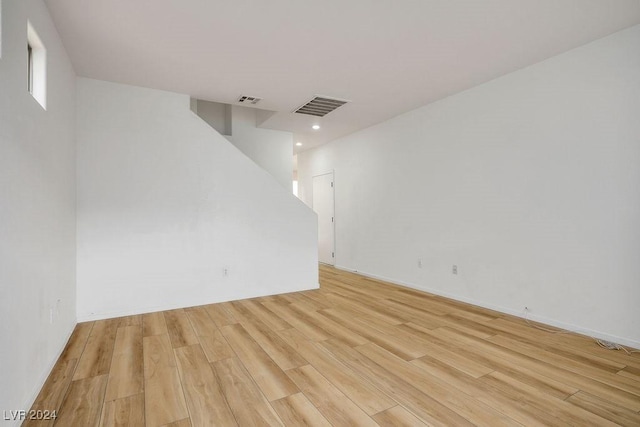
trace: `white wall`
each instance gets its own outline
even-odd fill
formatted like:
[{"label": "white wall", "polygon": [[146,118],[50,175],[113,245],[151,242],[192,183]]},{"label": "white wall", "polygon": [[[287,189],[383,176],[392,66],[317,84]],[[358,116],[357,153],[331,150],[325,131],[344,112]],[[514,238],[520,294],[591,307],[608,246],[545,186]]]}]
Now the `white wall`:
[{"label": "white wall", "polygon": [[[525,305],[532,309],[532,317],[553,324],[583,331],[640,348],[640,86],[640,25],[474,88],[405,114],[312,151],[298,154],[298,168],[301,196],[310,204],[312,176],[335,168],[336,222],[336,263],[340,266],[522,316]],[[452,275],[452,264],[458,264],[459,275]]]},{"label": "white wall", "polygon": [[317,287],[317,235],[315,214],[214,130],[189,110],[189,96],[86,79],[78,79],[77,123],[78,157],[78,255],[77,262],[79,319],[93,319],[308,289]]},{"label": "white wall", "polygon": [[206,122],[217,131],[223,135],[232,135],[231,114],[231,105],[226,104],[201,100],[195,100],[196,103],[195,108],[195,113],[197,114]]},{"label": "white wall", "polygon": [[[0,404],[1,410],[29,409],[76,323],[75,307],[75,74],[44,4],[35,0],[3,0],[2,5],[2,56],[0,60]],[[47,50],[47,111],[27,92],[27,19],[34,26]],[[1,422],[18,426],[19,422],[6,421],[3,416]],[[50,324],[50,308],[55,318]]]},{"label": "white wall", "polygon": [[217,131],[226,136],[228,140],[249,158],[272,175],[286,189],[291,190],[293,169],[293,134],[289,132],[267,129],[257,127],[257,115],[266,112],[257,109],[213,102],[197,100],[194,107],[193,101],[191,107],[196,114]]},{"label": "white wall", "polygon": [[267,171],[285,188],[290,192],[292,187],[293,161],[293,133],[256,127],[256,115],[258,110],[239,106],[232,106],[231,120],[232,124],[232,143],[246,155]]}]

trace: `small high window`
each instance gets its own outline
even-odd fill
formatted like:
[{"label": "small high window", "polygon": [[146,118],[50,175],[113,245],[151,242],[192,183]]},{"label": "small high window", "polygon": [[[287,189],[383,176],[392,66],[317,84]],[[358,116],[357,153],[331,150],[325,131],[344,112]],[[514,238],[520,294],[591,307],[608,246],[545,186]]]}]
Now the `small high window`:
[{"label": "small high window", "polygon": [[30,22],[27,22],[27,85],[28,91],[45,110],[46,108],[46,50],[39,36],[32,26]]}]

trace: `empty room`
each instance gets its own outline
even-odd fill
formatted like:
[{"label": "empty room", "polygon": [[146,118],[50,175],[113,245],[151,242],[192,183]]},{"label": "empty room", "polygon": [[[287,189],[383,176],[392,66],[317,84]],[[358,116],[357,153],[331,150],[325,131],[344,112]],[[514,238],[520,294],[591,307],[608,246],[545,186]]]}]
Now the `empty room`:
[{"label": "empty room", "polygon": [[0,0],[0,425],[5,426],[429,426],[640,425],[640,0],[240,0]]}]

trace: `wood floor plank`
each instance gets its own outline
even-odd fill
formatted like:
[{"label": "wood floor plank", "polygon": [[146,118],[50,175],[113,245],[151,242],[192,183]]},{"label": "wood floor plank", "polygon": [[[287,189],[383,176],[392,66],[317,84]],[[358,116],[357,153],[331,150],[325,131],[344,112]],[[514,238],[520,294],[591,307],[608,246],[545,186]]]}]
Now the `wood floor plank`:
[{"label": "wood floor plank", "polygon": [[448,316],[461,314],[470,320],[480,321],[494,319],[501,316],[502,314],[492,310],[453,300],[413,289],[400,287],[395,290],[394,298],[415,306],[428,308],[430,312],[435,313],[444,317]]},{"label": "wood floor plank", "polygon": [[161,427],[193,427],[189,418],[187,418],[182,420],[181,420],[170,423],[163,426]]},{"label": "wood floor plank", "polygon": [[435,325],[439,325],[436,327],[449,327],[480,338],[486,338],[496,334],[493,329],[486,327],[480,323],[459,320],[452,318],[447,315],[437,315],[426,312],[421,313],[421,322],[427,322],[427,328],[431,328]]},{"label": "wood floor plank", "polygon": [[95,322],[92,329],[75,371],[73,381],[80,379],[108,374],[110,367],[117,329],[117,323],[108,319]]},{"label": "wood floor plank", "polygon": [[165,334],[143,337],[145,392],[145,418],[148,426],[160,426],[189,417],[180,379],[176,365],[174,354],[169,336]]},{"label": "wood floor plank", "polygon": [[264,297],[259,299],[261,303],[264,302],[269,302],[277,304],[284,306],[289,306],[291,303],[291,301],[281,294],[274,294],[276,295],[272,295]]},{"label": "wood floor plank", "polygon": [[[495,370],[481,364],[469,357],[456,351],[452,351],[436,344],[433,340],[429,340],[431,345],[425,347],[426,355],[439,360],[450,365],[455,368],[475,378],[478,378]],[[406,324],[397,326],[399,329],[411,334],[415,335],[418,330],[423,329],[418,326],[411,327]],[[417,338],[421,338],[419,335]]]},{"label": "wood floor plank", "polygon": [[437,316],[443,316],[452,312],[452,308],[443,307],[432,303],[430,298],[428,299],[416,297],[416,295],[411,295],[395,290],[391,296],[388,299],[392,305],[399,305],[409,307],[420,310],[421,312]]},{"label": "wood floor plank", "polygon": [[387,427],[415,427],[426,426],[428,425],[401,406],[398,405],[374,415],[373,418],[380,426]]},{"label": "wood floor plank", "polygon": [[339,294],[332,293],[327,296],[328,300],[333,302],[337,305],[372,318],[376,318],[387,323],[394,325],[404,323],[407,319],[400,319],[384,312],[379,312],[376,310],[368,307],[364,304],[358,302]]},{"label": "wood floor plank", "polygon": [[155,312],[142,315],[143,329],[143,336],[145,337],[155,335],[160,335],[167,334],[168,332],[164,316],[164,312]]},{"label": "wood floor plank", "polygon": [[[469,315],[473,314],[476,319],[484,318],[487,319],[498,318],[504,316],[504,314],[494,310],[455,300],[441,296],[430,294],[426,294],[431,296],[436,303],[444,307],[450,306],[454,308],[454,312],[464,312]],[[422,291],[418,291],[419,293],[423,293]]]},{"label": "wood floor plank", "polygon": [[320,311],[322,314],[342,325],[347,326],[368,340],[407,360],[411,360],[422,356],[426,354],[426,345],[420,343],[415,340],[394,332],[384,331],[377,327],[372,319],[363,319],[355,317],[351,314],[340,309],[328,309]]},{"label": "wood floor plank", "polygon": [[170,423],[163,426],[161,427],[193,427],[189,418],[187,418],[182,420],[181,420]]},{"label": "wood floor plank", "polygon": [[403,316],[408,322],[412,322],[428,329],[433,329],[444,326],[446,322],[439,320],[439,316],[435,316],[423,307],[419,308],[415,307],[390,299],[386,299],[382,302],[387,306],[387,310],[392,313],[397,313],[398,316]]},{"label": "wood floor plank", "polygon": [[[367,288],[363,286],[357,280],[344,280],[330,279],[323,282],[325,284],[331,284],[330,292],[334,294],[338,294],[353,300],[366,303],[367,307],[371,308],[382,302],[382,292],[372,292]],[[332,303],[326,304],[325,302],[326,307],[323,308],[331,308]],[[403,319],[404,317],[400,315],[399,319]],[[382,308],[386,311],[386,306]]]},{"label": "wood floor plank", "polygon": [[272,402],[271,404],[283,422],[285,426],[290,427],[306,426],[323,427],[330,427],[331,425],[312,403],[308,399],[303,393],[297,393]]},{"label": "wood floor plank", "polygon": [[297,295],[294,294],[296,293],[283,293],[285,294],[281,294],[273,295],[270,297],[275,298],[276,302],[280,301],[280,302],[285,304],[288,305],[295,303],[298,299]]},{"label": "wood floor plank", "polygon": [[[479,316],[475,314],[465,313],[463,311],[450,307],[447,311],[433,310],[431,298],[426,299],[421,299],[418,303],[415,296],[407,297],[412,300],[413,305],[396,301],[392,299],[383,299],[371,297],[372,292],[369,292],[365,295],[357,295],[351,287],[348,291],[346,289],[339,292],[343,296],[352,298],[361,303],[366,302],[368,307],[378,313],[384,313],[405,323],[409,321],[413,321],[431,327],[439,327],[453,324],[464,327],[460,322],[451,323],[447,316],[455,315],[469,315],[471,319],[464,318],[462,322],[470,322],[474,332],[480,329],[489,329],[486,325],[474,323],[478,318],[483,320],[494,319],[494,317]],[[481,336],[487,336],[496,332],[489,333],[482,331]],[[385,323],[396,324],[387,321]]]},{"label": "wood floor plank", "polygon": [[[357,334],[348,328],[343,326],[324,315],[319,311],[311,311],[306,314],[305,320],[314,326],[322,330],[324,334],[330,338],[339,339],[352,346],[365,344],[369,341],[360,335]],[[292,307],[294,311],[299,311],[297,307]]]},{"label": "wood floor plank", "polygon": [[[619,365],[629,366],[633,366],[640,369],[640,354],[636,354],[632,357],[624,352],[608,350],[597,346],[593,338],[578,334],[570,333],[545,325],[538,324],[524,319],[506,315],[501,318],[489,322],[493,328],[503,328],[507,331],[520,336],[529,338],[534,342],[541,342],[553,347],[560,348],[582,355],[588,354],[614,363]],[[549,333],[547,329],[559,331],[563,333]],[[545,330],[537,329],[536,326],[541,326]]]},{"label": "wood floor plank", "polygon": [[449,384],[414,365],[371,343],[363,346],[357,347],[355,349],[374,362],[424,393],[430,395],[441,404],[462,416],[475,425],[511,426],[515,422],[490,406],[476,400],[471,396],[464,393]]},{"label": "wood floor plank", "polygon": [[635,381],[640,382],[640,368],[635,368],[628,366],[616,372],[619,375],[621,375],[631,379]]},{"label": "wood floor plank", "polygon": [[55,421],[55,425],[66,426],[82,426],[84,427],[99,426],[103,403],[104,394],[107,382],[107,375],[99,375],[72,381],[67,395]]},{"label": "wood floor plank", "polygon": [[173,348],[176,348],[188,345],[198,344],[198,340],[192,327],[184,310],[181,309],[164,311],[164,315],[168,331]]},{"label": "wood floor plank", "polygon": [[213,304],[203,306],[211,318],[214,322],[219,328],[224,326],[234,324],[238,322],[234,317],[229,310],[229,302]]},{"label": "wood floor plank", "polygon": [[268,309],[258,300],[246,300],[242,302],[250,311],[252,314],[260,320],[271,329],[276,331],[284,329],[288,329],[292,327],[291,325]]},{"label": "wood floor plank", "polygon": [[344,363],[368,379],[378,388],[397,401],[429,425],[448,426],[452,425],[461,426],[473,426],[469,421],[403,380],[374,362],[359,352],[337,341],[329,340],[319,343]]},{"label": "wood floor plank", "polygon": [[37,427],[56,425],[186,427],[205,425],[457,425],[505,425],[548,426],[583,425],[640,425],[640,355],[602,349],[592,338],[543,326],[562,333],[546,332],[535,322],[323,265],[319,266],[319,289],[83,323],[77,325],[31,410],[58,410],[58,421],[25,421],[24,426]]},{"label": "wood floor plank", "polygon": [[492,342],[504,347],[518,352],[577,374],[587,378],[591,378],[600,382],[636,395],[640,403],[640,384],[633,380],[617,375],[614,373],[598,369],[598,365],[588,365],[584,363],[558,355],[533,345],[525,343],[502,336],[494,336],[488,340]]},{"label": "wood floor plank", "polygon": [[318,371],[337,388],[369,415],[372,415],[397,405],[395,401],[371,384],[368,380],[355,372],[337,359],[323,347],[312,341],[306,340],[302,334],[294,329],[279,332]]},{"label": "wood floor plank", "polygon": [[304,291],[296,294],[300,297],[296,303],[302,307],[306,308],[307,311],[315,311],[326,308],[330,308],[330,303],[321,300],[317,298],[313,298],[313,291]]},{"label": "wood floor plank", "polygon": [[226,326],[221,329],[223,334],[238,357],[242,362],[269,401],[279,399],[298,392],[299,390],[295,385],[273,361],[240,324]]},{"label": "wood floor plank", "polygon": [[217,361],[212,364],[214,368],[217,378],[228,403],[237,421],[238,425],[243,426],[263,425],[278,426],[284,425],[279,417],[262,393],[238,358],[229,358],[223,360]]},{"label": "wood floor plank", "polygon": [[116,323],[116,327],[118,328],[130,326],[142,326],[142,315],[131,315],[110,319]]},{"label": "wood floor plank", "polygon": [[502,318],[487,322],[485,323],[498,331],[500,335],[526,343],[535,345],[539,348],[570,359],[614,373],[625,367],[626,365],[595,354],[592,354],[581,349],[566,345],[562,340],[556,340],[556,335],[536,329],[529,325],[519,325]]},{"label": "wood floor plank", "polygon": [[235,354],[220,331],[216,330],[210,336],[199,336],[198,338],[207,358],[209,362],[212,362],[235,356]]},{"label": "wood floor plank", "polygon": [[453,387],[496,409],[524,426],[565,426],[566,422],[559,420],[536,407],[512,397],[512,396],[464,374],[457,370],[435,359],[431,359],[427,356],[410,362],[426,372],[445,381]]},{"label": "wood floor plank", "polygon": [[[32,411],[54,411],[59,412],[68,389],[70,385],[77,362],[77,359],[61,359],[57,362],[40,392],[31,408]],[[24,427],[47,426],[53,425],[54,420],[40,420],[28,418],[22,425]]]},{"label": "wood floor plank", "polygon": [[175,354],[182,385],[184,391],[192,425],[197,426],[234,426],[236,422],[216,379],[213,371],[200,345],[191,345],[175,349]]},{"label": "wood floor plank", "polygon": [[376,424],[370,417],[342,393],[313,367],[310,364],[305,366],[287,371],[287,375],[291,378],[325,417],[334,425],[344,425],[375,426]]},{"label": "wood floor plank", "polygon": [[254,317],[249,311],[245,317],[248,321],[242,322],[242,325],[249,334],[262,348],[282,370],[286,370],[307,364],[309,363],[278,335],[277,331],[269,329],[266,324],[262,323],[258,318]]},{"label": "wood floor plank", "polygon": [[83,322],[76,325],[73,332],[60,357],[60,360],[70,360],[74,359],[79,360],[84,350],[92,329],[95,323],[96,322]]},{"label": "wood floor plank", "polygon": [[527,385],[499,372],[494,372],[484,377],[480,380],[491,385],[496,388],[503,390],[505,394],[516,398],[520,401],[525,401],[529,404],[538,408],[539,411],[544,411],[548,414],[558,419],[563,421],[568,425],[614,426],[614,424],[595,414],[573,405],[563,400],[556,399],[548,396],[532,387]]},{"label": "wood floor plank", "polygon": [[484,354],[490,354],[511,362],[511,364],[526,368],[564,383],[579,390],[585,391],[608,400],[613,400],[633,411],[640,411],[640,399],[635,395],[587,377],[582,376],[517,352],[500,346],[494,343],[476,338],[447,328],[442,328],[433,333],[446,339],[458,342],[465,347],[474,346]]},{"label": "wood floor plank", "polygon": [[329,338],[327,334],[321,329],[299,318],[293,310],[287,306],[274,302],[269,301],[262,303],[265,307],[282,319],[287,322],[287,323],[301,332],[310,339],[317,341],[321,341]]},{"label": "wood floor plank", "polygon": [[211,335],[213,331],[218,330],[218,328],[211,318],[208,313],[204,307],[200,306],[201,307],[195,307],[183,309],[191,324],[193,330],[197,336],[204,336]]},{"label": "wood floor plank", "polygon": [[218,328],[210,317],[205,308],[200,307],[190,309],[186,309],[185,311],[197,336],[199,342],[209,362],[213,362],[219,360],[235,356],[235,354]]},{"label": "wood floor plank", "polygon": [[584,392],[580,391],[567,399],[568,402],[573,404],[606,419],[623,426],[640,426],[640,414],[629,410],[620,406]]},{"label": "wood floor plank", "polygon": [[[228,302],[228,310],[233,316],[237,321],[237,323],[243,323],[249,322],[254,317],[250,315],[249,310],[242,304],[243,300],[239,301],[232,301]],[[246,315],[249,314],[249,317]]]},{"label": "wood floor plank", "polygon": [[[481,337],[490,337],[499,333],[500,331],[487,325],[487,323],[484,318],[479,321],[476,319],[469,319],[468,316],[457,314],[459,313],[450,313],[442,317],[442,319],[447,322],[446,326],[453,328],[459,329],[468,333]],[[491,318],[488,320],[492,320],[495,318]]]},{"label": "wood floor plank", "polygon": [[127,326],[118,328],[113,353],[111,367],[109,373],[105,401],[109,401],[141,393],[144,391],[143,347],[142,346],[142,330],[141,326]]},{"label": "wood floor plank", "polygon": [[144,394],[140,394],[134,395],[119,399],[105,402],[100,425],[102,427],[145,427],[144,410]]},{"label": "wood floor plank", "polygon": [[640,381],[640,380],[637,375],[633,374],[628,371],[624,370],[621,370],[616,373],[616,374],[621,376],[629,378],[635,381]]},{"label": "wood floor plank", "polygon": [[304,295],[308,300],[312,300],[318,305],[318,309],[331,308],[331,303],[327,301],[325,297],[320,289],[304,291]]},{"label": "wood floor plank", "polygon": [[421,336],[431,341],[433,345],[446,349],[452,352],[467,355],[472,358],[476,362],[493,370],[497,370],[516,378],[521,381],[531,385],[544,392],[561,399],[564,399],[578,391],[577,387],[568,385],[549,376],[543,375],[532,368],[531,369],[524,367],[505,358],[505,355],[492,352],[487,352],[478,347],[473,345],[468,342],[460,342],[454,339],[448,339],[442,336],[440,330],[429,330],[410,323],[405,326],[412,328],[418,336]]}]

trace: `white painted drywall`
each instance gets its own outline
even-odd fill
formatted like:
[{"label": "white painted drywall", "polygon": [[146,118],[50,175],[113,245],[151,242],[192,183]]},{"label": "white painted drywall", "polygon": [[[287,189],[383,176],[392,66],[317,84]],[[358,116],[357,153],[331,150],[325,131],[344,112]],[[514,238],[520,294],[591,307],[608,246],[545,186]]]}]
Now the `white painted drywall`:
[{"label": "white painted drywall", "polygon": [[239,106],[231,106],[232,143],[248,157],[271,174],[283,187],[290,191],[292,187],[293,161],[293,133],[256,127],[256,115],[258,110]]},{"label": "white painted drywall", "polygon": [[[75,273],[75,74],[44,4],[40,0],[6,1],[2,1],[2,57],[0,63],[0,408],[7,411],[29,409],[65,344],[76,322]],[[32,23],[47,51],[47,111],[43,109],[27,90],[27,19]],[[3,415],[0,421],[4,425],[20,425],[18,420],[5,420]],[[53,323],[50,323],[50,309],[53,309]]]},{"label": "white painted drywall", "polygon": [[224,136],[244,154],[269,173],[285,188],[291,189],[293,170],[293,134],[289,132],[261,128],[257,127],[257,115],[265,112],[257,109],[200,100],[196,100],[195,113],[213,128]]},{"label": "white painted drywall", "polygon": [[78,191],[77,195],[78,253],[77,261],[78,315],[81,320],[94,319],[309,289],[318,287],[316,217],[312,211],[237,149],[189,110],[189,96],[80,78],[77,85]]},{"label": "white painted drywall", "polygon": [[[640,67],[640,25],[597,41],[341,139],[319,149],[298,154],[298,175],[301,197],[310,204],[312,176],[335,169],[337,265],[521,316],[527,305],[534,319],[582,331],[640,348]],[[451,274],[453,264],[458,265],[458,275]]]},{"label": "white painted drywall", "polygon": [[195,100],[196,104],[195,113],[203,119],[207,123],[217,131],[223,135],[232,136],[231,115],[231,107],[229,104],[225,104],[201,100]]}]

